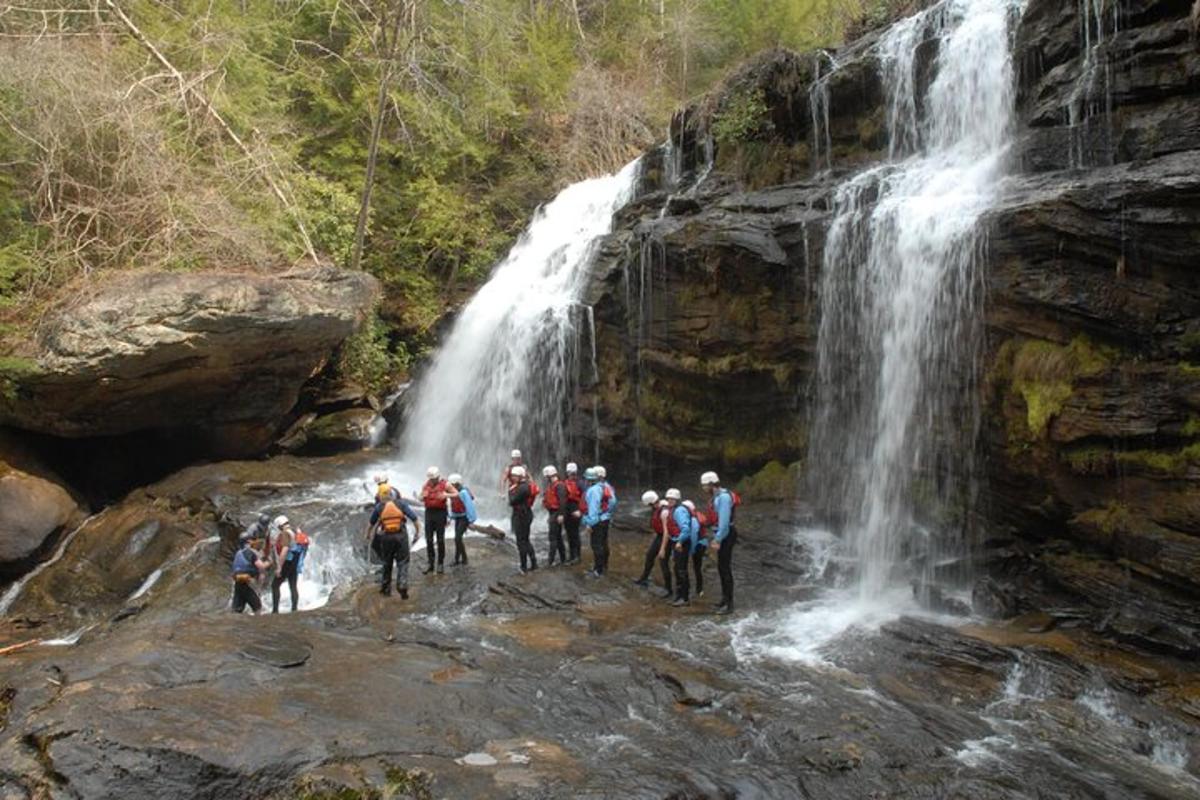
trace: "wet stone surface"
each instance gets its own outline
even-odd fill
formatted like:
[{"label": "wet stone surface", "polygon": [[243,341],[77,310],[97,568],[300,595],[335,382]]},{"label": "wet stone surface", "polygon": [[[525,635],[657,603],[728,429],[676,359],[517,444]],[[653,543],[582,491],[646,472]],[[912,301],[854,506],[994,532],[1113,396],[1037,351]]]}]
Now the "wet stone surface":
[{"label": "wet stone surface", "polygon": [[[791,524],[747,505],[736,560],[739,610],[729,618],[711,614],[719,581],[708,563],[704,596],[681,609],[634,585],[646,541],[635,518],[615,525],[611,575],[597,582],[583,577],[588,563],[517,575],[514,545],[480,537],[469,538],[471,565],[422,577],[425,553],[415,552],[410,600],[380,596],[364,562],[326,606],[294,614],[237,617],[224,610],[228,599],[227,556],[217,544],[196,546],[220,527],[221,513],[237,516],[266,504],[293,508],[323,548],[356,548],[363,512],[358,502],[321,500],[326,482],[366,466],[355,459],[208,466],[182,473],[111,513],[25,588],[0,630],[0,645],[83,632],[75,646],[31,646],[0,659],[0,798],[303,797],[566,798],[1197,797],[1200,676],[1193,665],[1123,649],[1051,617],[1024,616],[1003,624],[907,614],[904,598],[882,614],[857,616],[855,597],[778,566],[820,561],[829,537],[799,537]],[[120,570],[83,582],[80,607],[70,609],[72,578],[107,554],[137,545]],[[138,539],[142,503],[171,537]],[[132,602],[131,590],[161,566],[158,581]]]}]

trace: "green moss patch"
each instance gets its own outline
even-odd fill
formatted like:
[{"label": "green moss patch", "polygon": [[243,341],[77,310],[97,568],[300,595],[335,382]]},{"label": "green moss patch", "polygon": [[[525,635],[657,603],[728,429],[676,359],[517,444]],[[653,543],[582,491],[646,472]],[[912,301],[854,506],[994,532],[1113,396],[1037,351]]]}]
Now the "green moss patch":
[{"label": "green moss patch", "polygon": [[1009,368],[1012,388],[1025,402],[1028,434],[1034,439],[1044,439],[1050,423],[1073,393],[1075,381],[1100,374],[1110,368],[1116,356],[1116,351],[1095,345],[1087,337],[1080,335],[1065,346],[1041,340],[1028,340],[1013,346]]},{"label": "green moss patch", "polygon": [[738,492],[746,498],[754,500],[784,500],[796,497],[799,491],[802,464],[798,461],[788,466],[774,459],[756,473],[743,479],[737,486]]}]

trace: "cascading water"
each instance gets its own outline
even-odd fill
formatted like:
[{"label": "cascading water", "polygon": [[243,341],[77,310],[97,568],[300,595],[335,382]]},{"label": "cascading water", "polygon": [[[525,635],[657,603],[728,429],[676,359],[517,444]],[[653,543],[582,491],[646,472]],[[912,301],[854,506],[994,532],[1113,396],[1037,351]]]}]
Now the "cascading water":
[{"label": "cascading water", "polygon": [[[444,475],[459,471],[476,496],[483,521],[500,521],[506,514],[497,483],[511,449],[519,447],[534,470],[547,461],[583,460],[588,454],[568,451],[567,412],[577,379],[597,379],[594,321],[590,308],[580,303],[596,242],[611,230],[614,213],[632,197],[640,167],[635,160],[615,175],[588,180],[569,186],[541,210],[487,282],[461,312],[432,365],[412,390],[415,398],[397,456],[377,464],[371,471],[387,474],[391,484],[409,496],[415,494],[429,465],[438,465]],[[365,543],[359,531],[345,532],[344,517],[361,509],[374,490],[361,476],[307,490],[301,496],[277,498],[271,507],[290,509],[314,537],[300,582],[301,609],[323,606],[339,587],[350,585],[364,570]],[[579,346],[586,335],[590,353]],[[414,549],[424,549],[424,538]]]},{"label": "cascading water", "polygon": [[[972,459],[978,414],[974,388],[981,336],[980,216],[991,206],[1006,166],[1012,127],[1014,85],[1009,33],[1021,6],[1019,0],[949,0],[893,27],[877,45],[886,90],[892,154],[907,159],[868,170],[838,187],[823,263],[817,382],[817,408],[809,457],[820,507],[840,521],[859,564],[860,595],[868,600],[884,593],[902,556],[912,557],[928,569],[939,555],[939,545],[963,539],[972,489]],[[917,97],[920,43],[937,39],[935,75],[922,104]]]},{"label": "cascading water", "polygon": [[611,230],[613,215],[632,195],[639,169],[636,161],[615,175],[588,180],[569,186],[539,213],[491,278],[463,310],[432,365],[415,390],[417,398],[405,430],[397,472],[419,483],[421,470],[431,463],[461,473],[473,484],[485,507],[496,497],[495,485],[511,448],[522,448],[530,465],[569,458],[565,409],[578,373],[576,341],[579,329],[588,324],[589,316],[579,301],[589,276],[588,268],[596,241]]}]

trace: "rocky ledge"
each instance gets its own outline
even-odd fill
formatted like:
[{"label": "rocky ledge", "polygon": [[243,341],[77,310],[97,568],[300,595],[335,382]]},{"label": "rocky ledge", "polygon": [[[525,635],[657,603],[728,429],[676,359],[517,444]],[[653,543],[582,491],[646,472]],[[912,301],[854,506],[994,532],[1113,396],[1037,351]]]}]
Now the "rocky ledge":
[{"label": "rocky ledge", "polygon": [[816,554],[771,507],[743,507],[744,538],[735,560],[741,611],[729,619],[709,614],[716,577],[709,564],[705,597],[680,610],[630,583],[641,565],[645,519],[619,518],[609,578],[590,582],[579,567],[516,575],[512,543],[473,537],[470,567],[414,579],[411,599],[381,598],[361,564],[323,609],[257,618],[228,613],[228,554],[216,541],[264,507],[286,509],[314,536],[311,569],[322,569],[322,552],[354,547],[366,512],[354,500],[322,501],[323,488],[372,467],[364,456],[229,463],[190,468],[134,495],[87,524],[55,562],[27,582],[0,629],[0,647],[41,639],[0,658],[0,798],[362,798],[749,798],[974,797],[1018,800],[1035,784],[1060,797],[1194,797],[1197,757],[1196,664],[1138,657],[1088,634],[1029,617],[1002,627],[950,626],[898,616],[821,648],[803,610],[812,601],[839,616],[847,599],[811,583],[795,567]]},{"label": "rocky ledge", "polygon": [[147,431],[189,431],[204,439],[203,450],[216,455],[260,453],[278,434],[306,382],[323,368],[336,347],[355,331],[376,302],[379,284],[367,274],[326,269],[275,275],[231,273],[136,273],[118,278],[91,295],[80,296],[53,311],[42,324],[31,360],[9,391],[0,395],[0,423],[29,431],[72,439],[115,436]]}]

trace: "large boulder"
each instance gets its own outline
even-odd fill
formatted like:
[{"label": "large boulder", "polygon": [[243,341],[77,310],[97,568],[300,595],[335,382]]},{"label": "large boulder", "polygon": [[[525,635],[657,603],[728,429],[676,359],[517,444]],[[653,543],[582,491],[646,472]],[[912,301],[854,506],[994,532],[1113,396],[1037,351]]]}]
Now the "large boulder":
[{"label": "large boulder", "polygon": [[41,329],[33,366],[25,370],[14,390],[0,397],[0,421],[23,429],[68,438],[112,436],[141,431],[186,429],[205,432],[214,452],[257,453],[270,442],[296,403],[303,385],[326,365],[335,348],[356,330],[377,299],[378,283],[367,274],[322,269],[276,275],[225,273],[135,273],[117,278],[95,294],[53,311]]},{"label": "large boulder", "polygon": [[41,550],[48,541],[68,527],[81,520],[83,512],[65,489],[50,481],[13,468],[0,460],[0,580],[12,577]]}]

